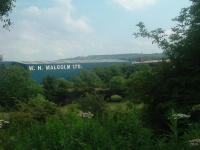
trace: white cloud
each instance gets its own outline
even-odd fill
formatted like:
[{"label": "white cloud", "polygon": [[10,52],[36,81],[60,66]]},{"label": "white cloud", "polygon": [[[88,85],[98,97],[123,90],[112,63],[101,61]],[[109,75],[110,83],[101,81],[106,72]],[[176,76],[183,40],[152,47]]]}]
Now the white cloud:
[{"label": "white cloud", "polygon": [[0,43],[1,47],[0,49],[0,53],[4,55],[6,60],[41,60],[45,59],[49,60],[63,58],[71,57],[76,55],[80,55],[76,52],[77,48],[80,52],[84,52],[83,48],[89,45],[90,38],[93,36],[94,30],[89,24],[89,20],[87,17],[79,15],[73,6],[70,0],[51,0],[52,7],[42,7],[37,5],[33,5],[22,9],[16,8],[15,18],[18,19],[13,20],[14,24],[11,28],[10,32],[4,29],[0,28]]},{"label": "white cloud", "polygon": [[[39,0],[36,3],[30,2],[29,6],[24,8],[24,4],[19,0],[15,13],[13,13],[15,19],[12,19],[14,24],[11,28],[10,32],[4,29],[0,28],[0,54],[3,54],[6,60],[49,60],[60,59],[78,56],[98,54],[109,54],[120,53],[141,52],[141,48],[145,52],[154,52],[159,50],[150,44],[152,42],[140,41],[134,41],[133,37],[128,37],[129,33],[125,34],[123,38],[119,36],[113,36],[112,32],[100,33],[91,26],[89,18],[80,14],[72,4],[73,0],[43,0],[49,3],[44,7],[40,4]],[[22,5],[20,7],[20,1]],[[26,1],[28,0],[21,0]]]},{"label": "white cloud", "polygon": [[[54,5],[53,7],[45,8],[40,8],[36,6],[31,6],[22,11],[24,17],[29,20],[29,22],[37,21],[39,23],[44,22],[48,22],[48,24],[57,24],[57,27],[62,26],[67,29],[68,27],[68,29],[80,32],[92,32],[93,30],[91,26],[89,24],[89,19],[88,19],[84,16],[80,16],[76,18],[72,16],[74,15],[72,14],[76,11],[75,10],[71,3],[71,0],[53,0],[55,4]],[[38,18],[33,18],[36,17]]]},{"label": "white cloud", "polygon": [[143,9],[145,7],[156,4],[156,2],[159,0],[113,0],[113,1],[123,7],[128,10],[134,10]]},{"label": "white cloud", "polygon": [[32,15],[32,17],[35,16],[40,16],[41,14],[41,12],[39,8],[35,6],[31,6],[28,8],[24,10],[26,11],[22,12],[28,15]]}]

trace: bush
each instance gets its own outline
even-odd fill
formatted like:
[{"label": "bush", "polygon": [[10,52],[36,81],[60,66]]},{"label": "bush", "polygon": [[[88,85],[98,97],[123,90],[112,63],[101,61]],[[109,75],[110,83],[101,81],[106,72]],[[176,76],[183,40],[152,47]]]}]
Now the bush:
[{"label": "bush", "polygon": [[36,96],[37,94],[42,93],[42,88],[31,79],[30,76],[29,72],[27,71],[22,67],[15,65],[0,65],[0,106],[5,108],[7,110],[11,110],[16,108],[16,105],[19,101],[24,102],[28,100],[28,99]]},{"label": "bush", "polygon": [[183,139],[188,142],[195,139],[198,139],[199,142],[195,144],[198,144],[197,147],[200,148],[200,124],[198,123],[195,124],[191,125],[189,129],[187,131],[183,136]]},{"label": "bush", "polygon": [[40,95],[30,100],[26,103],[21,103],[18,105],[18,109],[22,112],[30,114],[33,119],[40,121],[44,121],[50,116],[55,114],[56,112],[56,108],[57,110],[56,104],[53,103],[45,99],[44,98],[44,97]]},{"label": "bush", "polygon": [[110,99],[110,102],[121,102],[123,99],[121,96],[117,95],[112,95]]},{"label": "bush", "polygon": [[200,146],[200,138],[199,140],[200,134],[200,125],[198,124],[193,124],[195,125],[191,125],[191,126],[182,136],[177,139],[172,138],[168,138],[164,137],[157,139],[156,144],[157,149],[164,150],[179,150],[177,149],[186,150],[199,150]]},{"label": "bush", "polygon": [[106,109],[106,104],[103,98],[99,96],[95,95],[91,95],[87,94],[85,97],[79,99],[78,102],[80,106],[80,109],[84,112],[90,112],[94,114],[95,115],[101,116],[102,114]]},{"label": "bush", "polygon": [[[102,150],[106,150],[110,149],[117,150],[129,150],[133,149],[140,150],[148,150],[152,147],[151,132],[143,127],[139,121],[137,115],[132,111],[126,113],[119,112],[112,114],[108,115],[101,121],[95,118],[86,120],[79,117],[73,113],[69,113],[62,117],[54,116],[50,118],[44,123],[36,122],[25,128],[21,128],[20,123],[11,124],[9,128],[3,131],[4,135],[0,134],[0,140],[4,142],[1,143],[2,149],[18,149],[22,150],[29,149],[47,149],[51,150],[58,149],[81,150],[93,150],[97,149]],[[15,128],[16,132],[13,132]]]},{"label": "bush", "polygon": [[200,122],[200,104],[196,105],[195,104],[192,108],[191,117],[192,121],[199,122]]},{"label": "bush", "polygon": [[94,150],[92,149],[106,150],[111,149],[116,150],[120,149],[121,150],[172,150],[180,149],[187,150],[192,149],[196,150],[200,147],[190,145],[198,141],[200,134],[199,125],[192,126],[182,137],[175,140],[169,136],[155,138],[152,133],[149,129],[144,127],[140,119],[140,115],[138,111],[131,106],[126,111],[118,109],[114,111],[110,111],[101,118],[95,118],[85,119],[78,117],[77,113],[73,113],[69,112],[65,114],[61,115],[52,116],[48,118],[46,122],[33,122],[27,126],[22,126],[20,122],[11,122],[8,127],[0,130],[0,149],[18,149],[22,150],[31,149],[47,149],[51,150],[58,149],[83,150]]},{"label": "bush", "polygon": [[115,147],[116,150],[120,149],[123,150],[133,150],[131,149],[140,150],[148,150],[152,148],[154,146],[153,143],[151,130],[147,129],[148,128],[143,127],[142,123],[140,119],[140,115],[134,108],[130,107],[125,112],[123,109],[119,109],[113,112],[108,112],[107,116],[104,116],[104,120],[102,122],[103,125],[107,130],[113,143],[112,143]]},{"label": "bush", "polygon": [[73,83],[70,82],[66,80],[61,78],[61,79],[53,77],[45,77],[43,81],[43,85],[45,96],[47,99],[57,104],[65,104],[69,102],[69,98],[73,93]]},{"label": "bush", "polygon": [[75,84],[76,87],[85,88],[90,88],[103,87],[103,83],[99,76],[96,73],[92,71],[81,71],[80,74],[72,79],[74,84]]},{"label": "bush", "polygon": [[110,83],[110,88],[113,89],[119,89],[119,90],[123,88],[124,88],[125,84],[125,80],[123,76],[115,76],[111,78]]},{"label": "bush", "polygon": [[[109,136],[106,131],[101,125],[98,121],[90,120],[85,121],[85,120],[80,118],[73,114],[69,114],[62,118],[54,117],[50,118],[47,122],[43,124],[39,123],[34,123],[29,127],[20,129],[15,132],[11,132],[7,131],[4,135],[0,135],[0,139],[5,143],[1,143],[0,148],[5,149],[18,149],[22,150],[31,149],[44,149],[53,150],[57,149],[62,150],[62,149],[71,150],[91,150],[96,149],[107,150],[113,147],[110,141]],[[13,124],[14,127],[18,126],[17,124]],[[4,137],[7,137],[7,142],[6,140]],[[12,139],[8,137],[13,137]]]}]

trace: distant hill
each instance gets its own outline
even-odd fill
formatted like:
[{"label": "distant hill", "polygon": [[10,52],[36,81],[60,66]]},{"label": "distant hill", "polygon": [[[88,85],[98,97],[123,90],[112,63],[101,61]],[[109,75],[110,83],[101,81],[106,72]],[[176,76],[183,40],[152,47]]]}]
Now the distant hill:
[{"label": "distant hill", "polygon": [[130,53],[128,54],[121,54],[105,55],[91,55],[83,57],[79,57],[64,59],[62,59],[62,61],[67,60],[98,60],[105,59],[103,60],[108,59],[124,60],[133,61],[142,61],[155,60],[159,60],[165,57],[164,56],[162,53],[143,54],[135,53]]}]

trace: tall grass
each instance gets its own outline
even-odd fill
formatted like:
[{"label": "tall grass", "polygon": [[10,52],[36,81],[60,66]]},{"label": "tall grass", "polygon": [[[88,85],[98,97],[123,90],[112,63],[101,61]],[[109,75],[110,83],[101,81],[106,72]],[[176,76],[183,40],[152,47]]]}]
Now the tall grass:
[{"label": "tall grass", "polygon": [[133,107],[129,107],[126,111],[119,109],[114,111],[112,110],[105,112],[100,118],[96,117],[90,118],[86,118],[79,116],[75,111],[64,113],[59,113],[55,115],[50,117],[44,122],[34,121],[27,125],[21,125],[21,120],[19,121],[15,120],[8,125],[0,129],[0,149],[11,150],[27,150],[31,149],[42,150],[111,150],[186,150],[193,149],[195,150],[199,148],[198,146],[192,146],[189,141],[193,139],[198,139],[200,135],[200,129],[198,124],[186,133],[175,141],[172,136],[160,137],[155,137],[152,133],[150,129],[145,128],[140,120],[140,112]]}]

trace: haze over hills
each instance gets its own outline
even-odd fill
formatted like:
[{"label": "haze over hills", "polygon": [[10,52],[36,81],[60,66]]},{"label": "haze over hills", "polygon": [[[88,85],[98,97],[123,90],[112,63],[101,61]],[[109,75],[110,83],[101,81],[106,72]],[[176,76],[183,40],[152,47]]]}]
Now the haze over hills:
[{"label": "haze over hills", "polygon": [[144,61],[153,60],[159,60],[163,58],[164,58],[164,54],[160,53],[145,54],[137,53],[129,53],[127,54],[119,54],[103,55],[97,55],[81,56],[72,58],[62,59],[61,59],[62,61],[67,60],[94,60],[109,59],[127,60],[126,61],[128,60],[131,61],[146,60]]},{"label": "haze over hills", "polygon": [[[16,61],[20,63],[31,64],[43,64],[48,63],[46,64],[53,63],[75,63],[80,62],[78,63],[91,62],[89,63],[96,62],[126,62],[130,61],[137,62],[149,61],[156,60],[160,60],[166,57],[165,56],[165,55],[161,53],[144,54],[140,53],[129,53],[125,54],[119,54],[101,55],[96,55],[82,56],[71,58],[61,59],[57,60],[39,61]],[[9,62],[11,61],[6,61]]]}]

